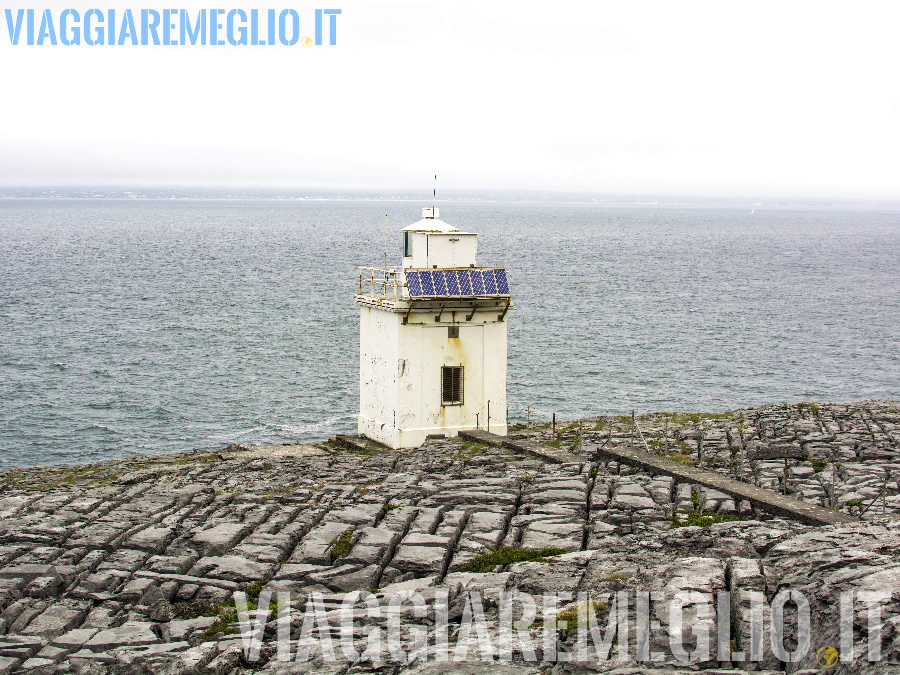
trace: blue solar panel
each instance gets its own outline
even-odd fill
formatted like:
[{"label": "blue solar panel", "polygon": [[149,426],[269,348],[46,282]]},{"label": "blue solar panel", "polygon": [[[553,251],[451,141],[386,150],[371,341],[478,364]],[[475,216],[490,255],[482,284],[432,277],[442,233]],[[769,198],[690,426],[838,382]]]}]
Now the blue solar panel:
[{"label": "blue solar panel", "polygon": [[506,269],[499,269],[494,271],[494,274],[497,287],[497,293],[501,295],[509,295],[510,293],[508,283]]},{"label": "blue solar panel", "polygon": [[470,270],[470,274],[472,279],[472,285],[473,295],[480,296],[486,295],[483,281],[482,270]]},{"label": "blue solar panel", "polygon": [[445,272],[445,275],[447,287],[447,294],[450,296],[457,296],[461,295],[459,287],[458,278],[459,273],[455,270],[450,270]]},{"label": "blue solar panel", "polygon": [[436,295],[434,287],[433,277],[431,271],[421,272],[422,295],[433,297]]},{"label": "blue solar panel", "polygon": [[458,274],[460,293],[461,296],[472,296],[472,288],[471,279],[469,274],[469,270],[461,270],[456,274]]},{"label": "blue solar panel", "polygon": [[497,295],[497,288],[495,279],[494,274],[494,270],[485,270],[483,273],[485,288],[487,295]]},{"label": "blue solar panel", "polygon": [[406,272],[406,278],[410,296],[421,296],[422,294],[419,276],[420,272]]},{"label": "blue solar panel", "polygon": [[458,270],[430,270],[410,271],[405,274],[410,297],[434,298],[439,297],[476,297],[505,296],[510,295],[506,271],[502,269],[462,269]]},{"label": "blue solar panel", "polygon": [[436,270],[431,272],[433,279],[434,287],[436,296],[444,297],[448,295],[445,274],[443,270]]}]

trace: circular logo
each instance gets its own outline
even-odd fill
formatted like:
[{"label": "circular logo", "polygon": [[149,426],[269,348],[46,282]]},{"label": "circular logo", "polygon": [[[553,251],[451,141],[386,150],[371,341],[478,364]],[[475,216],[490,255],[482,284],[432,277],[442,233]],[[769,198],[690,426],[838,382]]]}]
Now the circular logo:
[{"label": "circular logo", "polygon": [[827,668],[837,665],[839,658],[839,654],[838,650],[831,646],[823,646],[816,653],[816,659],[820,666]]},{"label": "circular logo", "polygon": [[309,47],[312,45],[313,41],[311,37],[307,36],[306,36],[301,39],[301,44],[305,47]]}]

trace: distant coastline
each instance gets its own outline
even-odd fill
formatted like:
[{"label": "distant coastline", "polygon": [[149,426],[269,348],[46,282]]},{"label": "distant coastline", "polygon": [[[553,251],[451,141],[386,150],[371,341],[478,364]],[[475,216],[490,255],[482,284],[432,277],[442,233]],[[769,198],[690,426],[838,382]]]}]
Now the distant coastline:
[{"label": "distant coastline", "polygon": [[[741,195],[592,193],[583,191],[481,190],[443,190],[437,204],[482,203],[543,204],[641,207],[699,207],[777,209],[900,210],[900,200],[880,199],[841,198]],[[342,201],[407,202],[420,206],[424,197],[421,190],[372,189],[346,190],[289,188],[152,187],[148,188],[128,186],[0,186],[0,200],[104,200],[217,201],[221,200],[250,201]]]}]

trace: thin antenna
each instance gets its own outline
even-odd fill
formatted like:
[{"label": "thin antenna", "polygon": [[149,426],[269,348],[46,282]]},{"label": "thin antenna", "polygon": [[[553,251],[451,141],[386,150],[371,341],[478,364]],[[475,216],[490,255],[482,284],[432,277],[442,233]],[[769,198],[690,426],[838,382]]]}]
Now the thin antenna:
[{"label": "thin antenna", "polygon": [[434,212],[436,197],[436,189],[437,175],[435,175],[434,178],[433,200],[432,216],[434,216]]},{"label": "thin antenna", "polygon": [[385,217],[384,238],[384,261],[385,275],[387,272],[387,225],[388,217],[386,213]]}]

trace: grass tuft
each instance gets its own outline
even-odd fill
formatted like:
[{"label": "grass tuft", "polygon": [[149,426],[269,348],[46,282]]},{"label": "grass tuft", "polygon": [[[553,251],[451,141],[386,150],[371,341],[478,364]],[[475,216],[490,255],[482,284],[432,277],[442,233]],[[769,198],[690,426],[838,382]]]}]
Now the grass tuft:
[{"label": "grass tuft", "polygon": [[694,526],[701,527],[706,527],[716,523],[738,521],[738,517],[733,515],[719,514],[704,514],[703,512],[695,510],[677,510],[671,519],[673,528]]},{"label": "grass tuft", "polygon": [[207,598],[190,601],[178,602],[173,605],[175,617],[181,619],[193,619],[204,616],[217,616],[224,606],[220,601]]},{"label": "grass tuft", "polygon": [[347,529],[332,541],[330,549],[330,558],[332,562],[347,556],[353,548],[353,529]]},{"label": "grass tuft", "polygon": [[659,414],[660,417],[667,418],[672,423],[681,425],[692,424],[699,424],[704,421],[711,420],[716,420],[729,419],[735,417],[734,412],[708,413],[704,412],[692,413],[664,412]]},{"label": "grass tuft", "polygon": [[536,549],[513,547],[503,547],[493,550],[487,550],[470,561],[460,566],[458,571],[463,572],[490,573],[498,566],[503,566],[519,562],[535,562],[548,563],[550,557],[565,554],[567,550],[557,547],[548,547],[541,549]]},{"label": "grass tuft", "polygon": [[234,634],[238,632],[236,628],[232,625],[238,620],[236,607],[230,606],[221,611],[214,622],[203,633],[201,640],[205,642],[212,640],[218,635],[225,635]]},{"label": "grass tuft", "polygon": [[245,586],[244,591],[246,594],[248,603],[256,603],[262,590],[265,586],[267,582],[263,580],[259,580],[254,582],[250,583]]},{"label": "grass tuft", "polygon": [[802,402],[797,404],[798,411],[802,414],[805,409],[809,411],[813,416],[818,416],[820,412],[820,407],[818,404],[809,402]]},{"label": "grass tuft", "polygon": [[[232,625],[238,621],[237,609],[234,602],[224,603],[209,599],[202,599],[189,602],[176,603],[175,608],[176,617],[189,619],[201,616],[216,616],[215,620],[204,632],[200,638],[205,642],[215,639],[221,635],[228,635],[238,633],[237,629]],[[257,580],[245,586],[244,591],[246,595],[248,611],[258,610],[259,597],[267,582],[263,580]],[[272,598],[269,608],[273,615],[278,613],[278,601]]]},{"label": "grass tuft", "polygon": [[557,629],[562,630],[573,630],[578,626],[585,627],[589,625],[588,620],[589,607],[593,610],[593,614],[596,619],[599,619],[600,615],[607,607],[608,603],[600,601],[586,602],[575,604],[559,612],[556,616]]},{"label": "grass tuft", "polygon": [[679,453],[670,453],[665,456],[668,459],[677,463],[687,466],[694,466],[696,462],[691,455],[683,453]]},{"label": "grass tuft", "polygon": [[601,582],[626,581],[632,576],[624,572],[614,572],[600,579]]},{"label": "grass tuft", "polygon": [[479,442],[469,441],[464,440],[461,444],[461,447],[455,455],[451,459],[453,461],[462,463],[463,465],[467,465],[480,451],[486,447],[483,443]]}]

